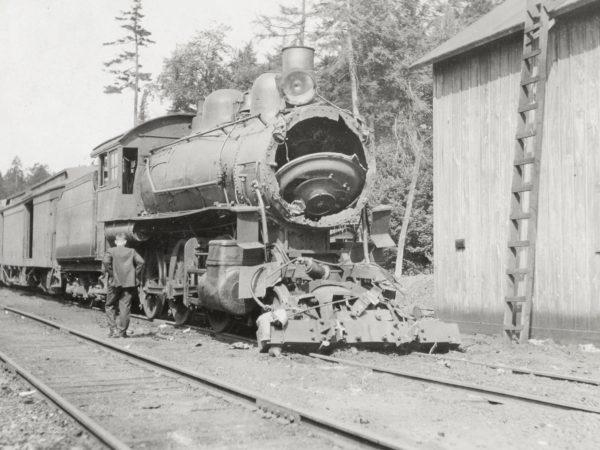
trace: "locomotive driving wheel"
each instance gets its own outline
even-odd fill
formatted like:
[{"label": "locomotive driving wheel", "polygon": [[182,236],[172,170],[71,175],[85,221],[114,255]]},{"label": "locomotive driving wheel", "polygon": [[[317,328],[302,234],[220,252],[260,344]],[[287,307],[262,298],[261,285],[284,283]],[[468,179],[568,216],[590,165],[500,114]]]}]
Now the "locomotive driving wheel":
[{"label": "locomotive driving wheel", "polygon": [[144,293],[142,298],[142,294],[140,294],[140,300],[145,314],[148,318],[152,319],[156,318],[161,315],[165,305],[165,298],[163,294],[148,294]]},{"label": "locomotive driving wheel", "polygon": [[[186,239],[180,239],[175,245],[171,253],[168,270],[167,284],[172,288],[182,288],[188,281],[185,276],[184,264],[185,258],[185,249]],[[171,293],[168,300],[170,313],[173,317],[175,324],[178,326],[185,324],[189,319],[191,315],[191,311],[184,303],[182,296]],[[172,292],[169,288],[168,292]]]},{"label": "locomotive driving wheel", "polygon": [[175,325],[179,326],[183,325],[188,322],[191,315],[191,310],[183,304],[181,300],[169,299],[169,307],[175,323]]},{"label": "locomotive driving wheel", "polygon": [[156,250],[151,250],[146,253],[144,260],[146,261],[143,283],[139,290],[139,299],[146,316],[151,319],[157,318],[163,312],[165,304],[165,296],[160,290],[164,287],[166,275],[166,264],[161,254]]}]

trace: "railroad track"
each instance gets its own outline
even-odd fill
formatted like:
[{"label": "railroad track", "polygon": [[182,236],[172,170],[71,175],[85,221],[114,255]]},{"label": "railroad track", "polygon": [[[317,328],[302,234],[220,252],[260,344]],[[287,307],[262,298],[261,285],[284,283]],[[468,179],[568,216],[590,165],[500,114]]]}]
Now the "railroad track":
[{"label": "railroad track", "polygon": [[129,449],[129,447],[88,415],[84,413],[62,395],[42,381],[32,373],[20,365],[5,353],[0,350],[0,360],[6,364],[17,374],[40,392],[48,399],[74,419],[102,443],[113,449],[124,450]]},{"label": "railroad track", "polygon": [[[538,377],[596,386],[600,386],[600,379],[596,379],[569,375],[565,375],[553,372],[536,370],[524,367],[519,367],[507,365],[499,363],[488,363],[461,358],[454,357],[442,354],[433,354],[415,352],[411,354],[421,358],[434,359],[440,361],[451,361],[490,368],[491,369],[500,369],[517,374],[532,375]],[[202,334],[219,336],[234,341],[240,341],[252,344],[257,346],[256,340],[251,338],[230,333],[217,333],[208,328],[190,324],[186,326]],[[153,320],[176,328],[174,321],[158,319]],[[135,319],[146,321],[152,320],[140,315],[132,315]],[[317,358],[323,355],[313,354],[309,354],[310,357]],[[329,362],[343,363],[341,359]],[[375,368],[377,366],[370,366]]]},{"label": "railroad track", "polygon": [[[600,379],[596,379],[570,375],[566,375],[553,372],[544,371],[523,367],[519,367],[498,363],[489,363],[462,358],[458,358],[446,355],[422,353],[415,352],[414,355],[423,358],[428,358],[446,361],[452,361],[472,365],[486,367],[492,369],[502,369],[517,374],[531,375],[537,377],[597,386],[600,386]],[[256,345],[256,340],[248,337],[229,333],[217,333],[209,328],[188,324],[184,326],[206,335],[216,335],[232,341],[242,341]],[[163,319],[149,319],[145,316],[137,314],[131,314],[131,317],[138,320],[149,322],[163,323],[176,328],[175,322]],[[102,308],[92,308],[98,311],[103,312]],[[80,306],[82,304],[75,302],[71,302]],[[336,363],[342,363],[340,359]]]},{"label": "railroad track", "polygon": [[[423,374],[431,374],[427,368],[421,368],[412,372],[408,371],[397,371],[391,370],[387,367],[379,367],[354,361],[331,358],[327,361],[323,360],[323,355],[313,355],[309,358],[327,363],[352,365],[371,370],[376,373],[386,373],[426,383],[435,383],[455,390],[460,389],[481,393],[480,398],[493,404],[498,403],[508,403],[504,400],[514,400],[513,404],[525,402],[530,402],[554,409],[558,408],[589,413],[599,414],[599,409],[593,405],[583,405],[558,399],[554,400],[551,392],[557,389],[563,391],[566,385],[547,386],[546,393],[536,397],[516,392],[513,388],[501,389],[497,386],[484,386],[465,383],[460,374],[452,379],[433,377]],[[597,380],[582,378],[531,370],[520,367],[519,368],[496,364],[490,364],[467,360],[463,358],[453,358],[447,355],[418,355],[424,358],[433,358],[453,361],[453,360],[476,365],[486,366],[492,369],[501,368],[511,368],[516,373],[524,373],[574,383],[597,385]],[[250,343],[256,343],[251,339],[238,335],[214,333],[211,329],[191,325],[190,328],[200,333],[214,335],[227,341],[242,341]],[[172,321],[155,319],[154,322],[174,326]],[[587,398],[592,399],[597,397],[597,392],[591,392],[589,386]],[[529,376],[528,381],[521,390],[528,391],[527,385],[533,386]],[[143,316],[136,316],[136,320],[149,321]],[[439,363],[431,368],[440,368]]]},{"label": "railroad track", "polygon": [[369,369],[375,372],[388,374],[423,382],[441,385],[453,388],[476,392],[481,394],[510,399],[513,400],[538,404],[546,406],[576,411],[580,411],[589,413],[600,414],[600,408],[596,407],[553,399],[546,397],[532,395],[522,392],[516,392],[496,387],[468,383],[448,378],[428,376],[422,373],[403,370],[392,369],[375,365],[344,359],[336,358],[319,354],[311,353],[309,356],[316,359],[333,363]]},{"label": "railroad track", "polygon": [[[218,445],[232,447],[260,446],[266,448],[296,448],[299,442],[312,448],[361,447],[392,449],[427,448],[408,439],[392,441],[363,429],[338,422],[304,409],[282,404],[271,398],[202,374],[196,373],[125,348],[30,313],[2,305],[3,310],[17,315],[1,315],[0,330],[3,352],[0,357],[62,408],[77,420],[96,437],[111,448],[145,447],[166,448],[173,444],[173,439],[190,447]],[[27,318],[45,326],[26,326],[18,317]],[[267,421],[264,417],[276,419]]]},{"label": "railroad track", "polygon": [[500,369],[511,372],[515,374],[533,375],[533,376],[563,381],[600,386],[600,379],[596,379],[562,374],[552,372],[535,370],[523,367],[518,367],[497,363],[487,363],[471,360],[464,358],[458,358],[445,355],[439,355],[433,354],[421,353],[417,356],[425,358],[431,358],[439,360],[458,362],[473,365],[486,367],[492,369]]},{"label": "railroad track", "polygon": [[[419,372],[403,370],[396,370],[385,367],[314,353],[308,353],[309,358],[337,364],[365,368],[377,373],[383,373],[428,383],[436,384],[486,395],[496,399],[500,398],[537,404],[545,406],[589,413],[600,414],[600,408],[591,406],[533,395],[523,392],[516,392],[492,386],[479,385],[448,378],[429,376]],[[456,358],[445,355],[438,355],[422,353],[416,353],[419,357],[458,362],[486,367],[492,369],[502,369],[517,374],[525,374],[543,378],[591,385],[600,386],[600,380],[582,377],[571,376],[519,367],[515,367],[502,364],[493,364],[469,360],[464,358]],[[209,329],[192,325],[188,325],[191,329],[204,334],[216,335],[233,341],[242,341],[256,345],[256,340],[228,333],[215,333]],[[173,322],[161,320],[162,323],[175,326]],[[135,316],[140,320],[150,320],[143,316]]]},{"label": "railroad track", "polygon": [[[492,400],[502,398],[522,402],[532,403],[550,407],[596,414],[600,414],[600,408],[541,396],[533,395],[523,392],[517,392],[492,386],[479,385],[448,378],[429,376],[419,372],[403,370],[395,370],[390,368],[314,353],[310,353],[306,356],[314,359],[331,363],[364,368],[371,370],[376,373],[382,373],[433,384],[443,385],[450,388],[460,389],[490,396]],[[590,378],[580,377],[500,364],[492,364],[444,355],[421,353],[414,353],[420,357],[437,360],[452,361],[486,367],[492,369],[502,369],[517,374],[524,374],[544,378],[596,386],[600,386],[600,380]],[[231,341],[241,341],[256,345],[256,340],[250,338],[229,333],[216,333],[208,328],[192,325],[185,325],[198,332],[209,335],[216,335]],[[175,327],[175,322],[159,319],[153,320]],[[144,316],[132,315],[136,320],[151,321]]]}]

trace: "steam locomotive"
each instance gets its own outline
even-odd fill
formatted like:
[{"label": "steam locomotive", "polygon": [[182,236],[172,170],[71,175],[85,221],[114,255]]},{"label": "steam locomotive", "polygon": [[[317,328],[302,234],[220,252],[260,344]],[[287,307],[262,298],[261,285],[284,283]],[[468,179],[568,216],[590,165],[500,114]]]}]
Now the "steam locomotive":
[{"label": "steam locomotive", "polygon": [[100,262],[104,252],[118,233],[125,233],[130,244],[144,256],[146,267],[138,298],[148,318],[159,317],[167,308],[178,324],[186,323],[192,310],[203,310],[215,331],[223,332],[237,323],[255,324],[261,349],[276,353],[284,349],[324,349],[346,344],[361,346],[459,344],[458,326],[434,319],[432,309],[414,304],[404,296],[397,280],[375,262],[381,250],[394,244],[388,233],[390,209],[383,206],[369,208],[368,201],[375,175],[375,162],[368,129],[360,118],[328,102],[317,93],[313,49],[306,47],[288,47],[282,51],[282,72],[261,74],[247,93],[231,89],[214,91],[199,105],[198,114],[175,114],[152,119],[97,146],[90,155],[98,161],[95,166],[69,169],[0,204],[0,281],[6,284],[38,285],[49,292],[63,291],[73,296],[96,301],[105,299],[106,289]]}]

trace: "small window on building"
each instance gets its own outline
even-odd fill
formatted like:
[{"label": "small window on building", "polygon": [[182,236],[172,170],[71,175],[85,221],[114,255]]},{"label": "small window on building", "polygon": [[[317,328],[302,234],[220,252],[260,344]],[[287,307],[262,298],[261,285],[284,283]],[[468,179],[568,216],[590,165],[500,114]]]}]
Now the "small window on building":
[{"label": "small window on building", "polygon": [[103,154],[99,156],[99,186],[103,186],[107,183],[108,179],[108,174],[109,174],[108,170],[107,159],[106,154]]},{"label": "small window on building", "polygon": [[122,194],[132,194],[133,192],[134,182],[137,165],[137,148],[124,148],[123,151],[122,180]]},{"label": "small window on building", "polygon": [[118,172],[118,152],[116,150],[109,152],[109,175],[108,179],[109,181],[113,181],[117,180]]}]

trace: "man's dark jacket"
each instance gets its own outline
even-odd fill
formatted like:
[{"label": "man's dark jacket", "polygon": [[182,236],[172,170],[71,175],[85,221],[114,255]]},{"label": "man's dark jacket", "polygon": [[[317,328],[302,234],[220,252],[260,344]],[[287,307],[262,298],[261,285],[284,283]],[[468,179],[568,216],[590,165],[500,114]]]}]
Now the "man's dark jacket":
[{"label": "man's dark jacket", "polygon": [[139,280],[144,264],[144,259],[133,249],[123,246],[117,246],[108,249],[103,259],[103,264],[107,273],[112,280],[108,281],[111,286],[127,288],[136,286],[136,280]]}]

